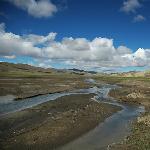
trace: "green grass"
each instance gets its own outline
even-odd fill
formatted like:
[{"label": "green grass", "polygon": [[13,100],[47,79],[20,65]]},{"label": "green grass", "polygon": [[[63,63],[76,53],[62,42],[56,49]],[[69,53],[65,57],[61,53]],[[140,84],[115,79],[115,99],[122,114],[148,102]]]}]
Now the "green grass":
[{"label": "green grass", "polygon": [[126,144],[129,145],[131,146],[129,147],[133,147],[137,149],[138,150],[150,150],[150,127],[149,127],[142,123],[139,123],[135,125],[132,130],[132,135],[127,139]]},{"label": "green grass", "polygon": [[49,73],[32,72],[20,71],[19,71],[14,71],[10,72],[2,72],[0,73],[0,77],[40,77],[40,76],[44,77],[45,76],[47,77],[51,74]]},{"label": "green grass", "polygon": [[148,81],[149,83],[150,79],[150,78],[146,77],[148,78],[144,77],[121,77],[107,76],[95,76],[97,77],[93,77],[97,80],[106,81],[112,83],[117,83],[118,82],[130,80],[135,81]]},{"label": "green grass", "polygon": [[57,78],[60,77],[58,78],[71,77],[77,77],[81,75],[78,75],[72,74],[65,72],[67,73],[63,73],[59,72],[61,73],[55,72],[49,73],[41,72],[37,72],[33,71],[35,72],[25,71],[9,71],[7,72],[0,72],[0,77],[6,77],[19,78],[19,77],[21,78],[28,77],[26,78],[43,77],[41,78],[46,77],[53,77]]}]

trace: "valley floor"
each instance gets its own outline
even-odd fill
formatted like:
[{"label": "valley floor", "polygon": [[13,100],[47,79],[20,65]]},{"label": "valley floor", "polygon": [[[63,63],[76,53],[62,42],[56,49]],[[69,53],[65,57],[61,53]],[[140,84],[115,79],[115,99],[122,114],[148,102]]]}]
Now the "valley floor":
[{"label": "valley floor", "polygon": [[50,101],[34,107],[29,109],[7,115],[7,117],[0,119],[0,127],[1,131],[0,136],[0,140],[1,148],[8,150],[25,149],[23,150],[30,149],[43,149],[45,150],[54,149],[74,139],[97,126],[99,123],[104,121],[104,119],[110,116],[114,113],[120,110],[120,107],[115,106],[98,102],[92,99],[94,95],[92,94],[82,94],[77,95],[73,95],[61,97],[54,101]]},{"label": "valley floor", "polygon": [[[91,94],[78,94],[76,95],[72,95],[61,97],[54,101],[50,101],[34,107],[10,114],[5,118],[0,118],[0,148],[7,149],[44,149],[55,148],[68,142],[90,130],[97,126],[101,122],[114,113],[121,109],[112,105],[97,102],[90,99],[95,95]],[[115,84],[121,87],[110,91],[109,95],[117,100],[121,102],[138,104],[139,105],[145,106],[145,113],[136,120],[133,124],[131,135],[127,137],[123,142],[110,145],[110,149],[115,150],[150,150],[150,77],[124,77],[104,75],[75,74],[71,72],[61,72],[54,70],[45,70],[29,67],[20,66],[7,64],[2,64],[0,76],[0,96],[4,96],[10,94],[15,96],[17,100],[21,100],[24,98],[49,93],[53,93],[66,91],[70,91],[74,89],[88,88],[95,85],[97,83],[102,84]],[[96,83],[91,84],[85,82],[85,78],[90,78],[95,79]]]}]

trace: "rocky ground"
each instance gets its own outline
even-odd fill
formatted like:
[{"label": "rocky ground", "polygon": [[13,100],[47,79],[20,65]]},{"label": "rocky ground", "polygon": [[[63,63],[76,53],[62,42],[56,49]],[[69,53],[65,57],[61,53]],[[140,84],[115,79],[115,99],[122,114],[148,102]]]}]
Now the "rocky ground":
[{"label": "rocky ground", "polygon": [[99,103],[91,98],[95,95],[92,94],[82,94],[76,95],[65,96],[54,101],[47,102],[42,104],[35,107],[11,114],[4,118],[0,118],[0,139],[1,149],[13,150],[20,149],[44,149],[46,150],[53,149],[70,141],[84,133],[95,127],[106,118],[111,115],[116,111],[120,110],[120,107],[113,106],[108,104]]}]

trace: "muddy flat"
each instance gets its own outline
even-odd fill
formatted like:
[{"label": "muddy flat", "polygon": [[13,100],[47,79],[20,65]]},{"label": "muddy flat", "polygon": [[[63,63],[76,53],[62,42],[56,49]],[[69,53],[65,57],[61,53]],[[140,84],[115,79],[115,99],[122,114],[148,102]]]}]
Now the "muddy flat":
[{"label": "muddy flat", "polygon": [[6,117],[0,120],[1,138],[2,149],[28,149],[26,148],[33,149],[53,149],[68,142],[90,130],[97,126],[101,122],[106,118],[111,115],[117,111],[121,108],[108,104],[99,103],[92,99],[91,98],[95,95],[91,94],[82,94],[84,95],[78,94],[80,95],[75,95],[65,96],[57,99],[57,100],[44,103],[35,107],[18,112],[10,114]]}]

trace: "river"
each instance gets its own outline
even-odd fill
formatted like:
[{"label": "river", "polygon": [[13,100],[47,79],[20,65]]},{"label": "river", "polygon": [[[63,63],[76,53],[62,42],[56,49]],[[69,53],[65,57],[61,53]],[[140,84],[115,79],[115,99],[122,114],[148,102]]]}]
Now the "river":
[{"label": "river", "polygon": [[[107,84],[100,87],[98,86],[92,87],[94,88],[76,90],[72,92],[66,92],[50,94],[42,95],[17,101],[10,100],[6,101],[6,96],[4,101],[2,100],[1,99],[0,108],[0,116],[3,117],[8,114],[14,112],[29,108],[43,103],[52,100],[54,100],[60,97],[67,95],[76,94],[80,94],[95,93],[94,99],[99,102],[106,103],[122,107],[122,110],[116,113],[108,118],[102,123],[101,123],[94,129],[90,131],[82,136],[67,144],[60,148],[58,149],[61,150],[97,150],[103,149],[101,150],[107,149],[108,145],[118,142],[122,140],[128,135],[129,135],[131,127],[131,122],[141,114],[141,112],[144,112],[144,107],[137,105],[128,104],[122,103],[117,102],[115,99],[108,97],[108,92],[113,88],[118,88],[114,85],[109,85]],[[91,80],[90,82],[96,82],[92,80]]]}]

